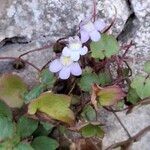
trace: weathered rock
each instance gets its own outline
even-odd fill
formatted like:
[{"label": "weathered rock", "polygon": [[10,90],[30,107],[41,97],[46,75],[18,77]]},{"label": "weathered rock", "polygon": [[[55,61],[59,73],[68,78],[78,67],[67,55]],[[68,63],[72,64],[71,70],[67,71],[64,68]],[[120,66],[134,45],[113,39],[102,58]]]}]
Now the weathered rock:
[{"label": "weathered rock", "polygon": [[136,11],[134,12],[136,16],[133,15],[132,17],[127,24],[127,26],[125,26],[124,31],[119,37],[119,40],[123,42],[124,43],[128,43],[132,40],[135,45],[136,46],[131,47],[128,53],[128,56],[133,59],[132,60],[130,63],[134,75],[140,73],[144,74],[143,70],[143,66],[146,61],[149,60],[150,60],[150,24],[150,13],[149,8],[143,11],[140,9],[146,8],[143,6],[147,6],[147,8],[150,4],[150,1],[146,1],[134,0],[132,2],[132,8]]},{"label": "weathered rock", "polygon": [[[140,21],[141,22],[145,22],[145,18],[149,17],[150,19],[150,1],[148,0],[131,0],[132,7],[134,12],[136,16]],[[147,21],[149,22],[148,19]]]},{"label": "weathered rock", "polygon": [[[77,0],[71,1],[73,0],[48,0],[44,1],[40,0],[4,0],[6,1],[1,0],[2,5],[1,6],[0,25],[0,41],[1,41],[7,38],[18,37],[25,37],[25,40],[37,40],[45,42],[45,41],[50,40],[56,39],[67,35],[74,34],[80,22],[84,17],[85,15],[90,16],[93,12],[93,0],[86,1],[86,0],[81,1]],[[115,13],[114,11],[116,6],[117,14],[117,19],[116,23],[114,27],[114,33],[119,34],[122,30],[124,25],[130,13],[125,0],[122,4],[122,0],[112,1],[110,2],[106,0],[103,6],[99,0],[99,8],[104,13],[100,13],[100,16],[106,16],[106,20],[112,18]],[[108,11],[104,11],[107,9]]]},{"label": "weathered rock", "polygon": [[[117,113],[118,116],[122,122],[129,132],[131,136],[133,136],[139,132],[141,130],[150,125],[150,105],[148,105],[146,106],[138,107],[134,108],[133,112],[127,115],[126,116],[125,112],[126,111]],[[116,118],[113,114],[113,113],[103,110],[102,109],[99,113],[100,120],[101,122],[106,124],[106,126],[104,129],[106,132],[106,134],[103,140],[103,149],[105,149],[111,145],[115,143],[123,141],[128,139],[128,137],[126,133]],[[141,150],[141,149],[145,150],[149,150],[149,144],[148,144],[150,141],[149,142],[150,133],[147,133],[147,135],[137,142],[135,142],[131,148],[131,150]],[[146,144],[143,144],[144,143]]]},{"label": "weathered rock", "polygon": [[100,16],[104,18],[107,22],[109,19],[109,23],[111,19],[111,21],[116,17],[115,23],[112,28],[112,34],[117,36],[117,35],[121,34],[120,33],[123,29],[126,22],[128,18],[132,12],[129,7],[127,3],[127,1],[123,0],[99,0],[97,7],[97,8],[100,12]]}]

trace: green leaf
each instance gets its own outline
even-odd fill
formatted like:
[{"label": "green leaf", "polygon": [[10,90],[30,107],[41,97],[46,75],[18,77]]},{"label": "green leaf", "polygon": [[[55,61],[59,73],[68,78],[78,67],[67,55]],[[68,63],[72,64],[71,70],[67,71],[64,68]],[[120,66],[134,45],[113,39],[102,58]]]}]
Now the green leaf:
[{"label": "green leaf", "polygon": [[91,86],[92,88],[92,84],[96,83],[99,84],[100,83],[99,78],[95,73],[93,73],[89,72],[91,73],[85,72],[82,76],[78,84],[81,89],[86,92],[90,92],[92,90]]},{"label": "green leaf", "polygon": [[70,124],[74,123],[74,115],[73,113],[69,108],[71,102],[71,98],[69,96],[60,94],[55,94],[48,92],[42,94],[40,94],[42,95],[35,100],[30,103],[28,109],[28,113],[32,115],[33,115],[38,111],[42,112],[46,114],[52,118],[66,123]]},{"label": "green leaf", "polygon": [[9,138],[5,140],[1,143],[0,144],[0,150],[13,150],[13,146],[14,147],[20,142],[20,138],[15,132],[12,137],[11,135],[11,138]]},{"label": "green leaf", "polygon": [[137,93],[140,98],[143,99],[149,97],[150,97],[150,79],[148,78],[146,79],[145,77],[141,76],[136,76],[131,84],[131,87],[136,90]]},{"label": "green leaf", "polygon": [[135,89],[131,88],[130,88],[127,95],[127,101],[133,104],[133,105],[137,103],[140,99]]},{"label": "green leaf", "polygon": [[48,88],[52,88],[56,80],[56,78],[52,72],[51,73],[48,69],[44,69],[46,70],[43,70],[40,76],[40,79],[43,84],[47,85]]},{"label": "green leaf", "polygon": [[10,121],[7,117],[0,115],[0,141],[4,140],[8,138],[11,138],[12,134],[13,136],[14,130],[14,123],[13,125],[12,121]]},{"label": "green leaf", "polygon": [[34,149],[35,150],[56,150],[57,149],[59,145],[57,141],[51,138],[45,136],[42,136],[35,138],[33,142],[31,144]]},{"label": "green leaf", "polygon": [[27,87],[26,85],[19,76],[10,74],[5,74],[4,76],[3,74],[1,78],[0,76],[0,99],[4,101],[7,105],[13,108],[20,108],[23,104],[23,97],[22,99],[23,94],[27,91]]},{"label": "green leaf", "polygon": [[76,95],[71,95],[71,105],[76,105],[80,103],[80,97]]},{"label": "green leaf", "polygon": [[87,124],[89,125],[87,125],[80,129],[80,131],[83,137],[88,138],[92,137],[96,137],[103,138],[104,136],[104,132],[99,125]]},{"label": "green leaf", "polygon": [[19,120],[17,126],[17,130],[20,136],[23,138],[33,135],[31,134],[37,129],[38,125],[38,121],[25,117],[27,116],[22,116]]},{"label": "green leaf", "polygon": [[46,122],[40,122],[40,123],[37,130],[34,132],[34,136],[37,136],[35,137],[40,136],[47,136],[50,132],[51,134],[51,132],[54,127],[55,126],[51,124]]},{"label": "green leaf", "polygon": [[123,109],[124,108],[124,104],[125,105],[123,100],[119,101],[117,104],[117,108],[119,109]]},{"label": "green leaf", "polygon": [[24,98],[26,103],[27,103],[36,98],[42,93],[44,92],[45,88],[46,87],[42,84],[39,85],[34,88],[29,92],[26,94],[25,94]]},{"label": "green leaf", "polygon": [[98,98],[100,105],[105,106],[111,106],[118,102],[119,100],[123,99],[123,98],[125,95],[120,87],[116,85],[112,86],[109,86],[105,88],[102,88],[98,93]]},{"label": "green leaf", "polygon": [[54,125],[47,122],[40,122],[40,124],[46,129],[44,130],[51,131],[52,131],[52,130],[54,127]]},{"label": "green leaf", "polygon": [[88,121],[92,121],[96,120],[96,112],[94,108],[92,106],[88,105],[86,106],[85,107],[82,112],[81,115],[82,117]]},{"label": "green leaf", "polygon": [[110,75],[108,71],[103,71],[105,72],[100,72],[98,76],[99,78],[99,84],[102,86],[104,86],[111,83],[111,79]]},{"label": "green leaf", "polygon": [[24,143],[20,143],[12,150],[34,150],[31,146],[30,144]]},{"label": "green leaf", "polygon": [[91,42],[91,45],[90,45],[92,53],[92,57],[96,58],[103,59],[106,57],[109,58],[113,55],[117,54],[119,51],[119,45],[117,41],[114,36],[105,34],[102,34],[102,36],[100,40],[101,41],[95,42]]},{"label": "green leaf", "polygon": [[149,74],[150,74],[150,60],[148,61],[144,64],[144,71]]},{"label": "green leaf", "polygon": [[8,117],[11,121],[12,119],[12,113],[8,106],[2,101],[0,99],[0,115],[5,116],[3,117]]}]

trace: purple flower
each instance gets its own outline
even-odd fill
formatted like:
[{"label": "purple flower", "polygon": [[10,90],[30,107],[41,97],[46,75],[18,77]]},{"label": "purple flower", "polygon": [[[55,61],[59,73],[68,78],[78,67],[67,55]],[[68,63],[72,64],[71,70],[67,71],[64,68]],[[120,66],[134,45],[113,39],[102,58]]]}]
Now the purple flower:
[{"label": "purple flower", "polygon": [[54,73],[60,72],[59,73],[59,78],[64,79],[64,80],[69,78],[71,74],[75,76],[78,76],[82,74],[82,71],[80,66],[78,62],[73,62],[71,58],[72,57],[66,57],[62,55],[60,58],[61,59],[56,59],[50,63],[49,68],[50,71]]},{"label": "purple flower", "polygon": [[91,20],[87,19],[89,20],[82,21],[80,25],[80,29],[81,39],[82,43],[85,43],[86,42],[90,39],[95,42],[99,41],[101,37],[101,35],[99,31],[102,31],[106,26],[105,22],[103,21],[105,20],[99,19],[94,22],[94,24]]},{"label": "purple flower", "polygon": [[82,43],[79,37],[77,36],[73,37],[75,38],[70,37],[69,40],[69,44],[64,48],[62,52],[63,56],[70,57],[72,57],[70,58],[74,61],[78,61],[80,57],[80,55],[84,55],[88,52],[88,48],[85,46],[82,47]]}]

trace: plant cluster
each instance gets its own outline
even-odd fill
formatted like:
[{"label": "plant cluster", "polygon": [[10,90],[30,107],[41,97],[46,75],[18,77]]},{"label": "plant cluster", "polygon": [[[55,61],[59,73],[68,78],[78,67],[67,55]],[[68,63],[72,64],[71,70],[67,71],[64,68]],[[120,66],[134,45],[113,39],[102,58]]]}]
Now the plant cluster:
[{"label": "plant cluster", "polygon": [[[129,45],[120,46],[115,37],[107,32],[113,24],[107,27],[104,21],[95,16],[92,18],[85,18],[80,24],[80,28],[75,36],[66,38],[60,39],[54,44],[54,51],[56,54],[56,59],[48,63],[41,69],[21,58],[31,52],[42,50],[43,49],[33,50],[21,55],[17,58],[9,57],[0,57],[0,59],[11,59],[15,60],[14,67],[19,68],[26,63],[30,65],[39,71],[39,84],[31,89],[29,89],[27,84],[19,76],[12,74],[3,74],[0,78],[0,149],[5,150],[34,150],[76,149],[101,149],[101,142],[105,132],[105,125],[101,122],[98,121],[98,109],[105,109],[113,113],[127,133],[130,139],[135,140],[136,138],[131,137],[127,130],[121,122],[116,113],[116,112],[126,110],[129,114],[135,106],[142,104],[148,104],[150,95],[150,61],[146,62],[144,66],[144,70],[147,74],[146,78],[140,74],[131,80],[132,71],[127,62],[128,58],[126,55],[129,49],[133,45],[132,41]],[[125,144],[130,143],[127,140]],[[119,146],[124,147],[120,144],[115,147]]]}]

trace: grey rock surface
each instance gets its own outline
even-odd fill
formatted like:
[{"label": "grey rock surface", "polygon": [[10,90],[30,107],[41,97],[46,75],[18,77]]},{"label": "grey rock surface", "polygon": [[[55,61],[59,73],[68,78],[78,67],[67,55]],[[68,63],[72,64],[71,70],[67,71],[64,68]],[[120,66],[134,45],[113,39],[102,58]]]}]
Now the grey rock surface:
[{"label": "grey rock surface", "polygon": [[[139,132],[141,130],[150,125],[150,105],[146,105],[148,106],[143,106],[134,108],[133,112],[127,115],[126,115],[125,111],[116,113],[122,122],[129,132],[131,136],[133,136]],[[112,113],[105,110],[101,110],[99,113],[99,117],[101,122],[106,124],[106,125],[104,129],[106,132],[106,134],[103,140],[103,149],[105,149],[111,145],[115,143],[123,141],[128,139],[128,137],[126,133],[116,118]],[[131,150],[149,150],[150,138],[150,132],[148,133],[147,133],[145,137],[143,137],[137,142],[135,142],[131,148]]]},{"label": "grey rock surface", "polygon": [[[93,0],[72,0],[44,0],[46,1],[38,0],[4,0],[6,1],[1,0],[3,4],[1,5],[0,26],[0,41],[1,41],[7,38],[18,37],[23,37],[27,40],[31,40],[31,41],[35,40],[44,41],[51,40],[66,36],[74,33],[78,29],[80,21],[84,18],[85,15],[90,16],[93,12]],[[114,1],[110,1],[106,0],[105,2],[101,1],[98,2],[98,7],[99,13],[101,17],[107,17],[107,20],[111,18],[115,15],[115,6],[117,11],[117,19],[116,23],[114,27],[114,33],[119,34],[122,30],[126,21],[130,14],[129,10],[125,1],[120,0]],[[121,12],[124,12],[122,16]]]}]

